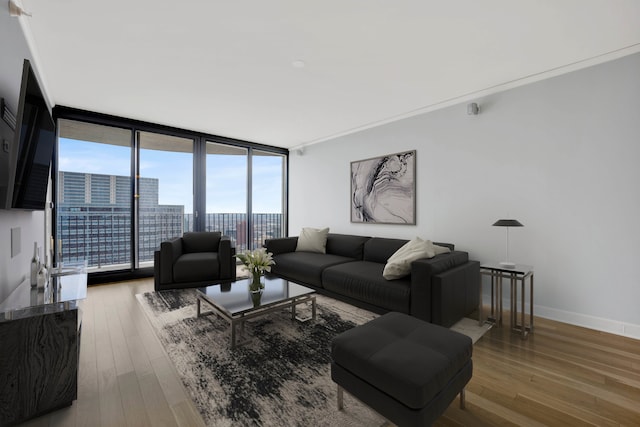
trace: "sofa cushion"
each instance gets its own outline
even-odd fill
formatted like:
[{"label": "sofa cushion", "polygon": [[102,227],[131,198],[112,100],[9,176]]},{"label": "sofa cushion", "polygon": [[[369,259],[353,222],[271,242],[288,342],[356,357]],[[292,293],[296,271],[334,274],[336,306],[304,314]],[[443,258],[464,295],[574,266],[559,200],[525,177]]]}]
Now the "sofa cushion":
[{"label": "sofa cushion", "polygon": [[213,282],[219,277],[219,264],[217,252],[197,252],[195,253],[187,253],[180,256],[173,265],[173,278],[174,282],[194,282],[206,280],[209,276]]},{"label": "sofa cushion", "polygon": [[409,313],[410,305],[410,279],[403,279],[392,281],[385,280],[382,275],[384,264],[362,261],[356,261],[327,267],[322,274],[322,283],[324,288],[335,293],[359,300],[385,309]]},{"label": "sofa cushion", "polygon": [[217,252],[221,236],[221,232],[186,232],[183,236],[183,253],[212,252]]},{"label": "sofa cushion", "polygon": [[297,252],[303,251],[308,252],[326,253],[326,245],[329,228],[318,229],[307,227],[302,229],[297,241],[296,253]]},{"label": "sofa cushion", "polygon": [[298,236],[294,237],[278,238],[266,239],[264,246],[267,250],[275,255],[282,253],[291,252],[295,252],[297,245]]},{"label": "sofa cushion", "polygon": [[371,238],[369,237],[339,234],[329,234],[327,239],[326,252],[330,254],[338,255],[359,260],[363,259],[364,244]]},{"label": "sofa cushion", "polygon": [[333,265],[354,261],[353,259],[336,255],[315,253],[311,252],[290,252],[276,255],[273,257],[276,264],[272,266],[271,272],[294,281],[298,281],[303,284],[307,284],[322,288],[321,276],[324,269]]},{"label": "sofa cushion", "polygon": [[368,261],[378,263],[385,264],[390,257],[399,249],[408,242],[407,240],[383,238],[378,238],[374,237],[367,241],[364,246],[364,261]]},{"label": "sofa cushion", "polygon": [[435,249],[430,241],[425,241],[417,237],[404,245],[399,249],[388,259],[383,271],[383,277],[388,280],[398,279],[408,275],[411,271],[411,262],[421,258],[430,258],[435,256]]}]

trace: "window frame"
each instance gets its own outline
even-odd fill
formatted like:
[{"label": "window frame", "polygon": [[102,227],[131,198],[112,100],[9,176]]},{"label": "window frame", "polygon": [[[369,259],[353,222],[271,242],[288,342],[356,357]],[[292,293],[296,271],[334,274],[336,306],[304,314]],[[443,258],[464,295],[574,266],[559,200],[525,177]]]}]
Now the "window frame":
[{"label": "window frame", "polygon": [[[289,203],[288,199],[289,183],[288,179],[289,157],[288,149],[184,129],[148,122],[83,110],[64,106],[55,106],[53,110],[53,117],[57,124],[58,119],[65,119],[98,125],[111,126],[130,130],[134,139],[137,132],[145,132],[160,133],[181,138],[194,139],[194,212],[206,213],[206,184],[205,180],[206,172],[206,141],[247,149],[249,160],[254,149],[284,156],[283,166],[283,236],[288,236],[288,213]],[[153,276],[153,267],[136,268],[133,262],[130,268],[116,271],[90,273],[88,279],[89,284],[131,279]],[[57,143],[54,152],[52,167],[52,194],[58,194],[58,150]],[[194,230],[205,230],[205,214],[199,215],[194,220]],[[132,139],[132,149],[131,170],[134,172],[137,153],[135,143]],[[57,210],[55,203],[52,212],[52,230],[57,230]],[[248,213],[251,213],[251,186],[247,194]],[[131,246],[134,251],[134,233],[131,232]],[[132,211],[132,232],[135,226],[134,216]],[[251,169],[249,166],[248,175],[248,180],[251,181]],[[136,193],[132,187],[132,195]]]}]

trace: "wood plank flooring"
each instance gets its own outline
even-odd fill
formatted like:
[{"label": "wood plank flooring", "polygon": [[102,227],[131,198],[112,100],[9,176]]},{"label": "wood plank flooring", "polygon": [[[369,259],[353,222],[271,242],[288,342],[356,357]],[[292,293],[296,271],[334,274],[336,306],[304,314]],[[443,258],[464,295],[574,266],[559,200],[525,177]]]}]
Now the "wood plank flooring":
[{"label": "wood plank flooring", "polygon": [[[437,422],[436,426],[586,426],[640,426],[640,341],[569,325],[536,317],[535,333],[524,341],[509,332],[507,327],[491,329],[473,348],[474,373],[466,392],[467,405],[465,410],[459,409],[457,399]],[[83,309],[83,317],[78,398],[72,406],[27,422],[23,426],[204,426],[203,421],[187,395],[174,369],[133,295],[154,289],[152,278],[90,287]]]},{"label": "wood plank flooring", "polygon": [[144,426],[191,427],[204,426],[202,419],[187,394],[178,376],[135,298],[135,294],[153,290],[153,278],[89,287],[87,299],[82,303],[83,322],[82,327],[78,389],[78,398],[71,406],[22,424],[29,427],[60,426]]},{"label": "wood plank flooring", "polygon": [[455,401],[435,426],[536,426],[540,425],[563,426],[640,426],[640,341],[535,317],[535,332],[526,341],[508,332],[508,327],[494,328],[474,345],[474,372],[466,393],[466,410],[460,410]]}]

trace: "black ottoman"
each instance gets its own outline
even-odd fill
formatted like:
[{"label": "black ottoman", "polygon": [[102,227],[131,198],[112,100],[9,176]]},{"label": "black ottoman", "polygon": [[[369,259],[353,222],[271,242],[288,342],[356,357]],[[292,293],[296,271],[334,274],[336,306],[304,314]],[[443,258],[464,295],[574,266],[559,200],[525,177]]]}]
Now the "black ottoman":
[{"label": "black ottoman", "polygon": [[440,326],[431,324],[406,314],[391,312],[336,336],[332,342],[332,354],[331,377],[338,386],[338,408],[342,410],[342,388],[398,426],[428,426],[441,416],[459,393],[461,407],[464,408],[464,388],[472,376],[472,341],[469,337]]}]

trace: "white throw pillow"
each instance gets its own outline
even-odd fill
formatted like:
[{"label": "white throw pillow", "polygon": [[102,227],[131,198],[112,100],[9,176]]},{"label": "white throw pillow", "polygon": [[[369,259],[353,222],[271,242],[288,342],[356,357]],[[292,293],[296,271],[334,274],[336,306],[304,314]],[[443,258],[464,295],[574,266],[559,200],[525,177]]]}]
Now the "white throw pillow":
[{"label": "white throw pillow", "polygon": [[443,254],[445,253],[449,253],[452,251],[447,247],[441,246],[433,244],[432,245],[434,249],[435,255]]},{"label": "white throw pillow", "polygon": [[410,274],[412,262],[418,259],[425,258],[430,258],[436,255],[432,242],[423,240],[418,237],[408,242],[399,249],[388,259],[383,272],[383,277],[388,280],[398,279]]},{"label": "white throw pillow", "polygon": [[319,229],[307,227],[302,229],[297,242],[296,252],[301,251],[322,253],[326,253],[326,245],[329,228]]}]

